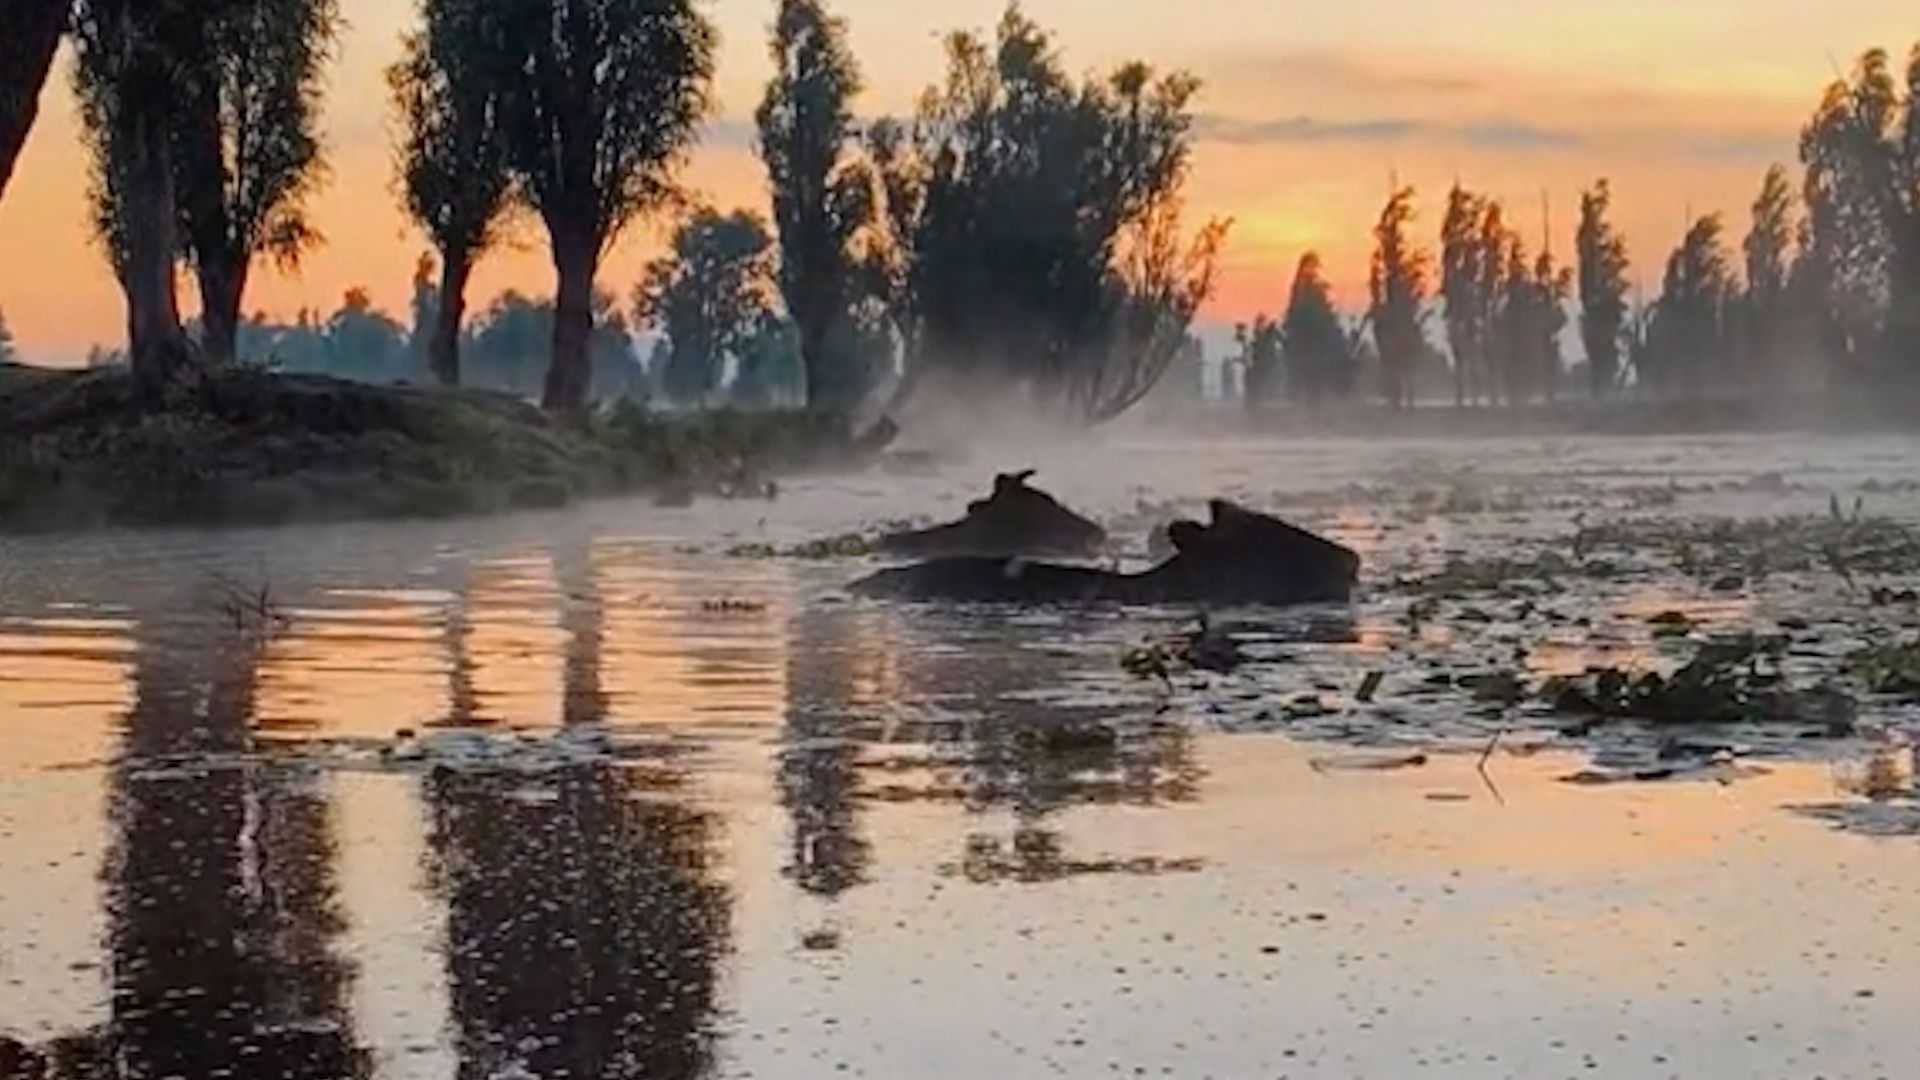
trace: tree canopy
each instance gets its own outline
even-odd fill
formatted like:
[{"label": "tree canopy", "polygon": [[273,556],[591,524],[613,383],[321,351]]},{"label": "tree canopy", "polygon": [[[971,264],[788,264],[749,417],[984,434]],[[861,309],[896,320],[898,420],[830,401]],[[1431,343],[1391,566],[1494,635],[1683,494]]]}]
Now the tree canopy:
[{"label": "tree canopy", "polygon": [[1909,57],[1904,77],[1896,74],[1891,56],[1881,49],[1865,53],[1850,76],[1831,83],[1801,138],[1801,158],[1806,167],[1804,191],[1813,286],[1829,323],[1823,336],[1836,363],[1859,374],[1871,367],[1913,377],[1920,369],[1911,358],[1920,339],[1920,179],[1920,106],[1914,89],[1920,86],[1920,50]]},{"label": "tree canopy", "polygon": [[38,114],[41,91],[51,72],[58,46],[70,18],[72,0],[9,0],[0,10],[0,197],[4,194],[17,160]]},{"label": "tree canopy", "polygon": [[1403,186],[1392,193],[1374,230],[1375,246],[1369,278],[1370,316],[1375,344],[1380,358],[1383,394],[1390,404],[1403,407],[1413,404],[1413,375],[1428,347],[1424,336],[1425,304],[1430,289],[1431,255],[1413,241],[1410,231],[1415,217],[1413,188]]},{"label": "tree canopy", "polygon": [[201,346],[213,360],[231,360],[251,264],[260,255],[290,268],[319,237],[306,216],[306,203],[325,175],[318,129],[324,65],[332,55],[341,24],[337,0],[228,0],[207,11],[201,61],[183,68],[179,77],[184,103],[173,135],[183,247],[199,280],[202,312]]},{"label": "tree canopy", "polygon": [[444,384],[460,384],[460,335],[466,307],[466,287],[476,263],[498,240],[510,193],[504,108],[510,84],[497,57],[499,27],[489,0],[421,0],[421,26],[404,37],[402,58],[388,71],[388,81],[401,128],[395,163],[404,207],[439,252],[441,274],[430,341],[425,345],[429,367]]},{"label": "tree canopy", "polygon": [[1652,388],[1696,397],[1707,389],[1711,375],[1724,371],[1728,355],[1727,315],[1730,303],[1738,291],[1731,256],[1725,244],[1723,219],[1711,213],[1696,220],[1667,261],[1661,297],[1652,312],[1644,358],[1639,365],[1639,374]]},{"label": "tree canopy", "polygon": [[584,409],[589,397],[593,283],[606,248],[638,217],[676,199],[675,172],[697,139],[699,124],[708,115],[717,33],[692,0],[499,0],[493,6],[499,29],[494,60],[505,64],[500,76],[510,88],[504,99],[508,156],[519,189],[546,226],[558,280],[551,365],[543,397],[548,408],[573,414]]},{"label": "tree canopy", "polygon": [[861,76],[847,41],[845,21],[829,15],[820,0],[782,0],[769,46],[775,68],[756,116],[759,152],[768,172],[774,224],[779,238],[779,285],[800,338],[808,403],[817,408],[847,409],[859,405],[871,391],[875,376],[849,330],[872,317],[861,309],[884,301],[872,259],[877,210],[874,175],[860,156],[852,103],[861,88]]},{"label": "tree canopy", "polygon": [[635,296],[638,320],[664,334],[663,369],[655,374],[665,397],[681,405],[707,405],[721,384],[729,358],[737,358],[773,317],[774,245],[761,218],[744,211],[728,215],[702,208],[683,221],[675,232],[670,252],[650,264]]},{"label": "tree canopy", "polygon": [[1603,178],[1582,194],[1580,218],[1576,237],[1578,290],[1581,307],[1580,334],[1587,358],[1590,391],[1595,398],[1604,397],[1618,387],[1622,374],[1622,351],[1627,322],[1630,260],[1626,244],[1611,219],[1612,193],[1609,182]]},{"label": "tree canopy", "polygon": [[929,89],[911,128],[884,124],[871,140],[892,233],[901,307],[910,313],[911,364],[961,378],[978,377],[1028,386],[1041,400],[1093,420],[1115,415],[1144,396],[1179,354],[1194,310],[1212,288],[1214,262],[1227,226],[1214,222],[1189,245],[1179,233],[1179,210],[1188,170],[1196,79],[1183,73],[1160,75],[1144,64],[1126,64],[1104,78],[1073,81],[1045,31],[1013,8],[990,40],[963,31],[947,38],[947,80]]}]

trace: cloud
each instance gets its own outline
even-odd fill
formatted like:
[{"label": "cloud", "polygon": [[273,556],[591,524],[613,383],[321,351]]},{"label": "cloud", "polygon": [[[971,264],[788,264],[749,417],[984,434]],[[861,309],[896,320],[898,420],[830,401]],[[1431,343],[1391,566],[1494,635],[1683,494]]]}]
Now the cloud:
[{"label": "cloud", "polygon": [[1510,121],[1447,122],[1408,117],[1383,117],[1328,121],[1305,115],[1263,120],[1209,114],[1198,117],[1195,131],[1201,141],[1238,145],[1261,145],[1334,142],[1384,144],[1419,140],[1459,143],[1480,148],[1509,150],[1570,147],[1586,141],[1580,133]]},{"label": "cloud", "polygon": [[1230,82],[1248,81],[1267,87],[1282,85],[1292,92],[1344,98],[1391,99],[1411,94],[1427,97],[1476,95],[1488,89],[1488,74],[1481,70],[1424,68],[1413,62],[1397,62],[1386,66],[1330,51],[1284,51],[1228,56],[1214,70]]},{"label": "cloud", "polygon": [[1620,126],[1579,129],[1538,125],[1523,121],[1500,119],[1455,121],[1396,115],[1331,121],[1303,115],[1266,119],[1257,119],[1205,113],[1196,119],[1195,131],[1198,141],[1231,146],[1272,146],[1325,144],[1392,145],[1416,142],[1457,145],[1485,151],[1528,152],[1581,148],[1616,153],[1651,153],[1692,158],[1748,162],[1771,162],[1793,152],[1793,129]]}]

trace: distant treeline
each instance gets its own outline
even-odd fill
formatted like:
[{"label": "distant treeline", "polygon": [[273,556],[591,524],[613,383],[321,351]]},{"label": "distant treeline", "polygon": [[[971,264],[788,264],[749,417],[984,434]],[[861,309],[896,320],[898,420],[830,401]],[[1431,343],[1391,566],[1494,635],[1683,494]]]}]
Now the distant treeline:
[{"label": "distant treeline", "polygon": [[[793,407],[805,404],[804,373],[793,325],[771,313],[744,339],[730,343],[732,363],[693,371],[676,362],[670,342],[658,338],[650,362],[643,362],[628,320],[612,295],[597,289],[592,297],[593,331],[589,346],[590,400],[710,406]],[[414,276],[411,324],[375,307],[366,288],[350,288],[332,313],[303,309],[290,321],[276,321],[258,312],[239,321],[234,353],[239,361],[276,371],[327,375],[378,384],[430,384],[435,377],[430,358],[439,294],[433,259],[423,257]],[[465,319],[459,340],[465,385],[537,399],[543,391],[554,324],[553,301],[506,290]],[[89,368],[128,363],[125,351],[95,346],[86,357]],[[0,319],[0,362],[9,358],[4,321]],[[187,324],[188,334],[196,338],[205,330],[198,321]]]},{"label": "distant treeline", "polygon": [[[1448,195],[1437,255],[1414,238],[1415,194],[1409,187],[1392,192],[1376,227],[1368,311],[1350,325],[1335,311],[1318,254],[1301,260],[1283,323],[1264,317],[1241,327],[1230,369],[1241,374],[1250,403],[1371,396],[1394,405],[1447,396],[1459,405],[1552,402],[1557,395],[1701,397],[1754,396],[1831,388],[1912,388],[1920,385],[1920,99],[1920,48],[1900,73],[1885,51],[1868,51],[1849,76],[1831,83],[1801,134],[1799,190],[1785,166],[1771,167],[1760,184],[1738,252],[1732,249],[1724,216],[1714,213],[1693,220],[1665,262],[1660,295],[1645,304],[1631,296],[1629,251],[1611,220],[1612,191],[1604,178],[1582,194],[1572,263],[1563,267],[1548,247],[1531,256],[1506,207],[1457,184]],[[1576,330],[1583,359],[1569,364],[1564,334]]]}]

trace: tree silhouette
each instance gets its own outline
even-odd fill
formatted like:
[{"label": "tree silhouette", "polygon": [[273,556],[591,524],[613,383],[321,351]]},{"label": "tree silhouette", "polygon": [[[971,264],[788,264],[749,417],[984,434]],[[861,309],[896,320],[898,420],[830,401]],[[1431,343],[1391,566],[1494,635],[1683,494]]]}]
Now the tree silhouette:
[{"label": "tree silhouette", "polygon": [[806,370],[801,353],[797,328],[788,320],[767,312],[744,340],[737,346],[738,368],[728,396],[731,403],[744,408],[767,408],[803,404],[807,401]]},{"label": "tree silhouette", "polygon": [[228,0],[207,13],[202,61],[177,71],[185,101],[173,134],[183,248],[197,274],[201,300],[201,347],[213,361],[233,360],[243,299],[253,261],[262,254],[289,268],[318,237],[305,216],[305,204],[324,174],[318,127],[323,68],[334,48],[341,24],[337,0]]},{"label": "tree silhouette", "polygon": [[546,225],[558,282],[551,359],[542,400],[548,409],[577,415],[585,410],[590,394],[594,280],[604,251],[637,216],[666,204],[675,196],[674,171],[697,137],[698,123],[708,112],[716,33],[692,0],[500,0],[494,6],[500,28],[496,58],[507,60],[506,126],[510,161],[521,192]]},{"label": "tree silhouette", "polygon": [[1487,243],[1486,222],[1498,210],[1487,198],[1474,194],[1456,183],[1449,196],[1447,213],[1442,226],[1441,295],[1444,299],[1448,342],[1452,355],[1456,405],[1463,406],[1478,399],[1484,392],[1488,376],[1490,334],[1503,270],[1502,251]]},{"label": "tree silhouette", "polygon": [[1595,399],[1609,395],[1619,384],[1622,373],[1622,348],[1627,318],[1630,262],[1626,244],[1610,219],[1612,195],[1608,180],[1602,179],[1582,194],[1580,220],[1576,240],[1579,296],[1581,306],[1580,333],[1588,361],[1589,389]]},{"label": "tree silhouette", "polygon": [[550,301],[538,301],[510,289],[495,298],[482,309],[465,335],[464,352],[467,382],[474,385],[484,385],[524,396],[538,396],[543,385],[552,336],[552,307]]},{"label": "tree silhouette", "polygon": [[1801,158],[1806,167],[1804,195],[1808,224],[1808,252],[1817,302],[1828,318],[1823,337],[1834,364],[1862,375],[1872,366],[1911,378],[1917,371],[1910,357],[1920,337],[1920,187],[1913,178],[1920,175],[1920,112],[1915,109],[1915,87],[1920,87],[1920,51],[1909,57],[1903,88],[1887,52],[1873,49],[1862,57],[1851,76],[1831,83],[1801,138]]},{"label": "tree silhouette", "polygon": [[[496,297],[479,312],[462,338],[464,381],[470,385],[528,397],[538,397],[544,383],[554,326],[554,308],[550,299],[530,297],[510,289]],[[612,294],[596,288],[591,301],[593,328],[588,350],[591,371],[590,388],[597,397],[643,397],[641,371],[632,350],[627,323]]]},{"label": "tree silhouette", "polygon": [[665,335],[664,371],[658,373],[666,397],[686,405],[707,404],[719,385],[729,356],[736,356],[770,315],[774,257],[771,238],[759,217],[743,210],[726,216],[711,209],[701,209],[679,225],[669,253],[649,265],[634,298],[639,322],[659,328]]},{"label": "tree silhouette", "polygon": [[1515,231],[1507,230],[1502,234],[1498,251],[1504,267],[1500,275],[1498,303],[1493,326],[1494,362],[1499,397],[1507,406],[1517,406],[1526,399],[1532,383],[1537,320],[1535,283],[1524,240]]},{"label": "tree silhouette", "polygon": [[499,28],[492,19],[494,5],[484,0],[421,0],[422,29],[406,36],[403,56],[386,75],[403,131],[395,159],[405,208],[440,253],[441,274],[425,351],[429,368],[444,385],[460,385],[460,335],[466,312],[466,290],[476,263],[498,240],[509,189],[503,110],[507,86],[492,51]]},{"label": "tree silhouette", "polygon": [[1291,392],[1309,403],[1352,395],[1357,377],[1357,362],[1347,334],[1332,301],[1331,288],[1324,275],[1321,257],[1311,250],[1301,257],[1295,276],[1283,328],[1283,360]]},{"label": "tree silhouette", "polygon": [[1755,373],[1771,382],[1780,381],[1784,346],[1788,344],[1794,320],[1792,292],[1795,234],[1794,197],[1784,168],[1776,165],[1768,170],[1752,208],[1751,227],[1743,243],[1746,289],[1741,298],[1742,332]]},{"label": "tree silhouette", "polygon": [[1374,230],[1375,246],[1369,281],[1371,299],[1370,318],[1380,358],[1383,394],[1394,407],[1410,407],[1413,402],[1413,374],[1428,346],[1424,334],[1424,303],[1428,296],[1431,256],[1415,245],[1408,232],[1415,217],[1413,188],[1403,186],[1391,195]]},{"label": "tree silhouette", "polygon": [[1162,200],[1125,231],[1115,278],[1118,310],[1103,355],[1086,365],[1074,384],[1078,408],[1089,419],[1099,423],[1119,417],[1147,397],[1185,351],[1194,319],[1214,291],[1217,262],[1231,223],[1218,219],[1203,226],[1189,245],[1183,238],[1180,204],[1177,200]]},{"label": "tree silhouette", "polygon": [[151,395],[193,361],[181,324],[173,274],[180,245],[174,136],[190,102],[192,81],[182,74],[203,72],[209,63],[210,28],[237,0],[80,0],[74,12],[75,88],[92,163],[91,192],[96,230],[125,293],[131,368],[136,381]]},{"label": "tree silhouette", "polygon": [[782,0],[769,47],[776,68],[756,116],[759,153],[768,170],[779,246],[779,285],[798,331],[806,372],[806,401],[813,408],[847,409],[858,405],[871,390],[874,375],[857,350],[848,350],[849,330],[860,318],[854,309],[872,292],[872,275],[856,245],[875,222],[875,182],[871,169],[851,154],[857,135],[850,104],[862,87],[857,65],[847,44],[845,21],[829,16],[820,0]]},{"label": "tree silhouette", "polygon": [[50,73],[61,37],[67,26],[73,4],[72,0],[10,0],[0,11],[0,197],[4,193],[37,115],[41,93]]},{"label": "tree silhouette", "polygon": [[949,36],[947,81],[927,91],[911,131],[894,124],[879,125],[869,140],[892,234],[889,268],[896,313],[912,346],[907,386],[929,369],[961,379],[979,378],[1026,386],[1044,403],[1095,421],[1110,418],[1140,400],[1178,356],[1193,311],[1210,290],[1225,223],[1210,224],[1189,246],[1180,236],[1179,207],[1188,169],[1192,102],[1199,83],[1185,74],[1160,76],[1144,64],[1126,64],[1109,77],[1077,84],[1068,76],[1048,34],[1012,8],[990,42],[967,32]]},{"label": "tree silhouette", "polygon": [[1661,297],[1654,309],[1648,330],[1647,357],[1641,372],[1654,389],[1699,396],[1706,387],[1710,375],[1723,373],[1728,359],[1727,313],[1736,290],[1731,257],[1725,246],[1723,220],[1717,215],[1707,215],[1697,220],[1668,260]]},{"label": "tree silhouette", "polygon": [[113,993],[104,1041],[115,1066],[99,1076],[270,1076],[301,1080],[354,1080],[372,1075],[372,1057],[358,1043],[352,1007],[354,970],[338,945],[345,924],[337,889],[338,852],[328,794],[299,768],[273,760],[273,748],[254,734],[256,693],[266,643],[224,624],[189,616],[139,619],[122,758],[110,771],[107,807],[113,840],[102,872],[108,919],[104,939]]},{"label": "tree silhouette", "polygon": [[1574,291],[1574,275],[1572,269],[1559,267],[1550,249],[1543,249],[1534,263],[1530,280],[1531,292],[1529,367],[1541,395],[1549,404],[1554,400],[1563,370],[1563,355],[1560,338],[1567,322],[1565,306]]},{"label": "tree silhouette", "polygon": [[1284,368],[1283,337],[1280,324],[1261,314],[1250,324],[1240,324],[1235,329],[1235,340],[1239,351],[1234,360],[1245,373],[1245,397],[1247,405],[1254,407],[1275,401],[1286,391],[1288,382]]},{"label": "tree silhouette", "polygon": [[887,324],[900,343],[900,352],[907,361],[905,378],[896,394],[896,406],[908,399],[929,365],[915,361],[921,354],[921,308],[916,290],[915,249],[928,198],[926,165],[918,156],[908,127],[896,120],[884,118],[868,126],[865,150],[873,173],[880,205],[874,246],[870,249],[869,272],[873,274]]},{"label": "tree silhouette", "polygon": [[[687,779],[678,765],[643,770],[616,759],[580,757],[535,771],[496,766],[432,769],[421,781],[430,823],[428,878],[446,904],[445,955],[451,1023],[460,1059],[453,1075],[466,1080],[517,1076],[690,1080],[714,1075],[723,965],[731,946],[731,898],[719,874],[720,819],[689,804]],[[563,544],[554,568],[567,602],[560,618],[566,637],[561,713],[568,726],[605,724],[607,703],[602,680],[608,607],[586,543]]]}]

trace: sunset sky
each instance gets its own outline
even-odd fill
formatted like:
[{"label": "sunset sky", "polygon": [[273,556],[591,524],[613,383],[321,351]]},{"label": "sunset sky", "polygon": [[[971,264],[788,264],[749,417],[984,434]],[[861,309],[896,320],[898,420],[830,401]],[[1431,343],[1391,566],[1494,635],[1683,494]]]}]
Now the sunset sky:
[{"label": "sunset sky", "polygon": [[[1294,262],[1306,248],[1320,249],[1349,303],[1363,290],[1369,227],[1393,173],[1420,189],[1423,233],[1437,232],[1441,200],[1454,177],[1504,198],[1537,238],[1547,195],[1557,250],[1568,251],[1579,188],[1609,175],[1642,281],[1651,290],[1688,211],[1727,210],[1738,233],[1766,165],[1793,160],[1795,135],[1827,79],[1875,44],[1903,53],[1920,30],[1903,6],[1884,0],[1612,0],[1549,4],[1501,0],[1308,4],[1284,0],[1029,0],[1025,10],[1054,31],[1072,69],[1094,71],[1133,57],[1193,71],[1206,81],[1191,197],[1195,214],[1235,217],[1222,289],[1209,318],[1224,323],[1281,307]],[[391,127],[381,75],[415,9],[412,0],[342,0],[351,25],[333,71],[326,119],[333,178],[312,213],[327,242],[291,277],[261,268],[246,307],[288,317],[303,306],[331,310],[346,287],[363,284],[390,310],[405,310],[410,266],[425,244],[396,211],[390,164]],[[0,207],[0,304],[21,348],[34,360],[72,363],[93,343],[120,340],[120,299],[85,226],[85,171],[63,62],[27,151]],[[763,180],[746,132],[768,68],[763,43],[774,0],[711,0],[705,5],[724,33],[718,87],[722,109],[686,180],[719,205],[764,205]],[[958,27],[991,27],[1002,0],[952,0],[936,5],[886,0],[839,0],[870,83],[861,114],[903,112],[940,69],[938,33]],[[476,303],[509,286],[547,294],[551,275],[537,229],[526,230],[517,247],[486,262],[473,287]],[[605,267],[601,284],[626,297],[660,235],[645,224],[630,234]]]}]

